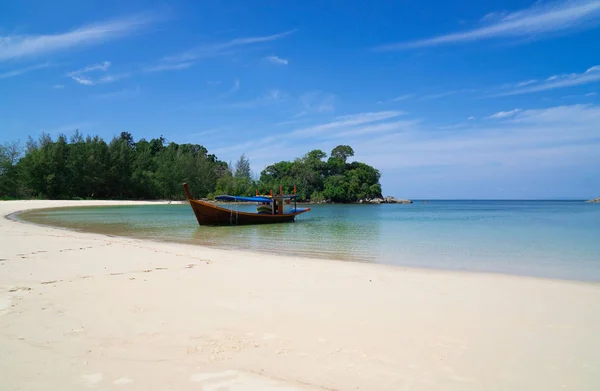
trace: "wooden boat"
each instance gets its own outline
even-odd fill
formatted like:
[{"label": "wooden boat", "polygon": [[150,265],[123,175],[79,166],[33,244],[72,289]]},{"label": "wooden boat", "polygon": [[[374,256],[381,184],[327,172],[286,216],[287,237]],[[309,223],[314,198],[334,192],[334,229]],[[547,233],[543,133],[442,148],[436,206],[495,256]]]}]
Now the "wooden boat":
[{"label": "wooden boat", "polygon": [[[204,201],[193,199],[186,182],[183,186],[186,196],[193,210],[199,225],[236,225],[263,224],[293,222],[296,216],[309,211],[311,208],[296,208],[295,195],[284,195],[284,194],[249,197],[233,196],[225,195],[214,197],[218,200],[229,201],[255,202],[258,204],[257,213],[243,212],[231,209],[224,208]],[[291,206],[291,200],[294,200],[294,207]],[[267,213],[270,208],[271,213]],[[270,207],[265,208],[266,204]]]}]

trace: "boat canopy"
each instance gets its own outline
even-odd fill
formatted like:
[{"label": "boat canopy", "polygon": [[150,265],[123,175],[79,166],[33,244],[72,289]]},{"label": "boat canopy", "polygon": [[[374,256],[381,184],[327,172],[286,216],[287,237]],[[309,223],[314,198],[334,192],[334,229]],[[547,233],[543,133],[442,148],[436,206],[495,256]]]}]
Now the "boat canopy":
[{"label": "boat canopy", "polygon": [[251,197],[240,196],[220,195],[215,197],[216,200],[227,201],[231,201],[252,202],[266,202],[270,203],[274,201],[270,198],[266,197],[255,196]]},{"label": "boat canopy", "polygon": [[251,196],[253,197],[242,196],[220,195],[215,197],[216,200],[225,201],[230,201],[253,202],[266,202],[270,203],[274,200],[295,199],[297,195],[283,195],[276,195],[270,196]]}]

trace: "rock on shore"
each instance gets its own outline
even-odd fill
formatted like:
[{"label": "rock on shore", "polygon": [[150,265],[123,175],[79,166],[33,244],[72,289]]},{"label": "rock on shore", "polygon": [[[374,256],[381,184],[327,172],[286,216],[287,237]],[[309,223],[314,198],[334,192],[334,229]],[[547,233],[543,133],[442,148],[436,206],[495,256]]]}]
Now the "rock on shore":
[{"label": "rock on shore", "polygon": [[596,203],[600,203],[600,197],[593,199],[587,201],[585,202]]},{"label": "rock on shore", "polygon": [[384,198],[380,198],[368,199],[360,200],[359,203],[378,204],[386,203],[395,204],[409,204],[413,203],[413,201],[408,199],[396,199],[396,198],[392,196],[388,196]]}]

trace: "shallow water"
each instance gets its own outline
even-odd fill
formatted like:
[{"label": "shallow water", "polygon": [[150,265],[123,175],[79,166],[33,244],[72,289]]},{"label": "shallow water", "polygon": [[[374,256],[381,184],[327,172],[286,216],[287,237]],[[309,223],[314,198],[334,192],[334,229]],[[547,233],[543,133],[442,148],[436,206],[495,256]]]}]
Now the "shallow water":
[{"label": "shallow water", "polygon": [[[83,207],[25,212],[20,217],[25,220],[86,231],[148,239],[199,244],[223,248],[246,249],[284,254],[430,268],[503,273],[600,282],[600,205],[573,201],[429,201],[405,205],[311,205],[311,212],[297,217],[296,223],[230,227],[199,227],[189,205],[164,205]],[[253,205],[239,205],[238,210],[255,210]]]}]

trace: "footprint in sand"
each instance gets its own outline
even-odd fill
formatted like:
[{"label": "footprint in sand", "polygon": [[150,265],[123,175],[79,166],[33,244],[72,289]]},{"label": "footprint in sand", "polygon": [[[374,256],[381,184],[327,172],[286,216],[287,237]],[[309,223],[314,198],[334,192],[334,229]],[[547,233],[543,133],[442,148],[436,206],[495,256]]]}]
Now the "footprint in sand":
[{"label": "footprint in sand", "polygon": [[8,292],[12,292],[11,293],[19,291],[30,291],[33,289],[29,287],[13,287],[15,288],[11,288]]}]

